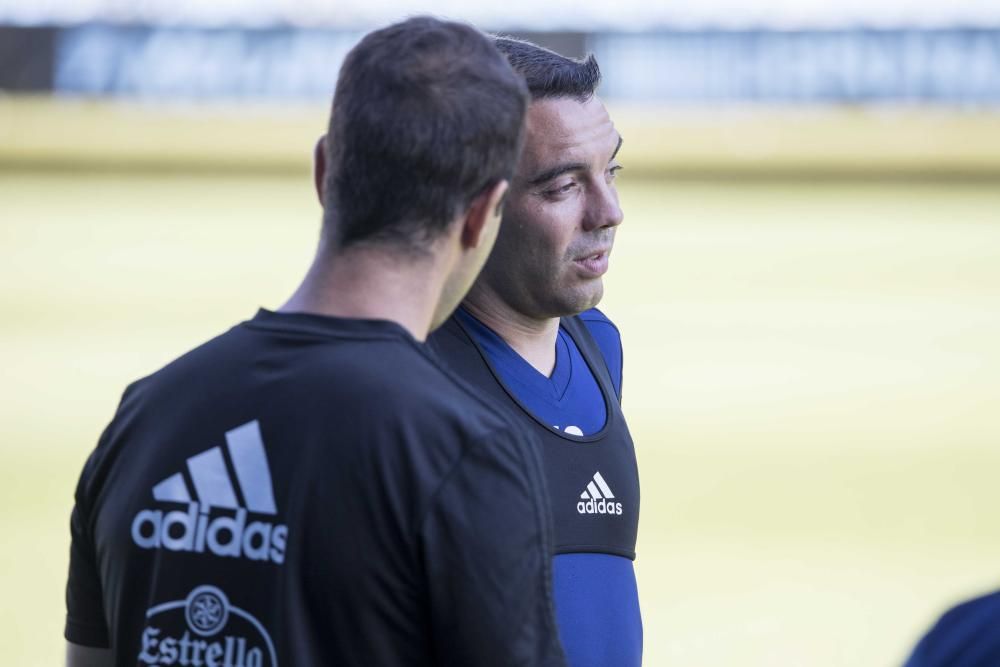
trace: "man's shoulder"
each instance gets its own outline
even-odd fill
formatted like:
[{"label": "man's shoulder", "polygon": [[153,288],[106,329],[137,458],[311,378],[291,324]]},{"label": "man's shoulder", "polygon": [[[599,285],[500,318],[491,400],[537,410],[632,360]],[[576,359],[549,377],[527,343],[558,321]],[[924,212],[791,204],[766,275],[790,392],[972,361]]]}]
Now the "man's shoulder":
[{"label": "man's shoulder", "polygon": [[620,394],[623,369],[623,348],[619,329],[604,313],[596,308],[593,308],[577,315],[594,339],[602,355],[611,374],[616,391]]},{"label": "man's shoulder", "polygon": [[130,384],[87,469],[87,487],[99,491],[104,474],[125,451],[137,447],[165,458],[187,456],[190,452],[167,454],[166,442],[208,442],[238,424],[259,419],[267,440],[267,430],[294,446],[278,448],[292,452],[305,445],[319,458],[343,456],[350,448],[326,446],[338,442],[366,442],[372,458],[406,449],[419,453],[415,459],[432,455],[454,460],[472,443],[500,440],[523,440],[502,413],[482,400],[459,379],[435,363],[423,346],[408,339],[356,341],[330,345],[301,341],[287,349],[248,342],[238,326],[184,354],[152,374]]},{"label": "man's shoulder", "polygon": [[414,372],[407,373],[405,367],[397,365],[392,373],[387,369],[378,376],[370,378],[367,388],[387,409],[391,406],[399,415],[406,415],[420,422],[443,421],[452,425],[456,430],[464,432],[505,431],[508,426],[507,420],[501,412],[480,397],[474,387],[440,363],[430,350],[422,350],[420,361],[409,366]]},{"label": "man's shoulder", "polygon": [[946,622],[981,621],[993,624],[1000,622],[1000,591],[996,591],[960,603],[955,606],[945,613],[941,620]]},{"label": "man's shoulder", "polygon": [[459,380],[440,366],[426,347],[404,336],[377,334],[367,337],[354,335],[338,338],[295,331],[293,336],[261,336],[244,322],[181,355],[153,373],[129,385],[122,404],[139,411],[159,410],[165,405],[188,408],[193,415],[212,406],[245,403],[285,407],[301,419],[308,413],[310,421],[323,421],[325,415],[332,419],[365,406],[364,415],[380,414],[387,422],[409,419],[422,422],[443,418],[467,423],[494,422],[493,411]]},{"label": "man's shoulder", "polygon": [[457,310],[439,327],[430,333],[426,342],[428,349],[435,354],[448,350],[456,344],[472,346],[472,341],[464,332],[459,320],[459,315]]},{"label": "man's shoulder", "polygon": [[[620,347],[621,336],[617,325],[600,310],[595,307],[580,313],[575,316],[586,326],[591,335],[598,339],[599,345],[603,342],[613,343]],[[474,347],[469,337],[463,334],[461,326],[458,321],[458,315],[454,314],[440,327],[430,334],[427,342],[431,349],[437,351],[451,349],[454,345]]]},{"label": "man's shoulder", "polygon": [[[284,330],[262,328],[252,320],[239,323],[228,330],[189,350],[135,384],[150,386],[165,386],[195,382],[223,371],[227,372],[242,371],[242,376],[259,376],[261,380],[288,376],[294,373],[294,383],[299,385],[317,382],[330,386],[330,372],[341,378],[378,383],[391,377],[398,385],[415,375],[436,375],[434,365],[420,349],[419,345],[393,331],[347,332],[310,331],[303,328]],[[282,383],[268,382],[269,387],[280,388]]]},{"label": "man's shoulder", "polygon": [[997,664],[993,661],[1000,657],[1000,635],[995,631],[1000,625],[1000,590],[959,604],[944,613],[927,634],[921,639],[907,663],[907,667],[933,667],[947,665],[958,665],[975,667]]},{"label": "man's shoulder", "polygon": [[587,327],[592,335],[599,334],[603,336],[611,337],[620,341],[620,331],[615,323],[600,310],[596,308],[592,308],[584,311],[577,316]]}]

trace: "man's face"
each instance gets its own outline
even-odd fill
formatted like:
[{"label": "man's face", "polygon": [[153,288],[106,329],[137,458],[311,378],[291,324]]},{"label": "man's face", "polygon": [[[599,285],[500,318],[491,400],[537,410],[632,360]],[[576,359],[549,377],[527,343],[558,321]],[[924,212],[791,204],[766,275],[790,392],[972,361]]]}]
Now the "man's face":
[{"label": "man's face", "polygon": [[516,312],[537,320],[576,314],[595,306],[603,295],[602,275],[607,271],[616,228],[623,218],[614,181],[619,166],[615,159],[621,140],[603,104],[595,96],[583,103],[571,98],[544,99],[530,103],[526,119],[524,148],[508,196],[498,240],[480,279]]}]

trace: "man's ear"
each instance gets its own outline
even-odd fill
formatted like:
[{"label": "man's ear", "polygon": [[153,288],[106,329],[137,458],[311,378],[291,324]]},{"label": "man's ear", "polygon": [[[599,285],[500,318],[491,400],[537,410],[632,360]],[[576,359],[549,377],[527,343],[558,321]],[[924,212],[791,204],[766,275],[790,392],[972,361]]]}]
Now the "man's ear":
[{"label": "man's ear", "polygon": [[324,187],[326,168],[326,162],[325,143],[326,135],[322,135],[317,141],[314,147],[313,156],[313,172],[314,184],[321,208],[324,205]]},{"label": "man's ear", "polygon": [[464,218],[461,238],[463,246],[468,249],[477,247],[485,240],[492,241],[495,236],[495,232],[493,228],[499,224],[502,213],[503,200],[509,188],[509,182],[502,179],[479,194],[472,202]]}]

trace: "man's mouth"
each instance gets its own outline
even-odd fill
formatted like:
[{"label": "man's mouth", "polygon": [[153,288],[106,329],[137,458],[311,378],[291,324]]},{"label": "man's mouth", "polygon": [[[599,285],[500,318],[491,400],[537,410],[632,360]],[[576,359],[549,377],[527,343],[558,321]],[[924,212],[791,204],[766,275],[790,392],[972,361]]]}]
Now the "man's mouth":
[{"label": "man's mouth", "polygon": [[575,259],[575,263],[583,269],[585,273],[590,274],[595,277],[600,276],[607,272],[608,268],[608,260],[609,250],[601,250],[597,252]]}]

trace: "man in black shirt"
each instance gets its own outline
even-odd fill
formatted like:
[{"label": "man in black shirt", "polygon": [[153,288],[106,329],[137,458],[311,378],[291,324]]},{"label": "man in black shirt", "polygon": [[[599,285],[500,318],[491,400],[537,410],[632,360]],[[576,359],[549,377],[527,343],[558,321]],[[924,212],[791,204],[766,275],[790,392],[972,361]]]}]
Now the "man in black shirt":
[{"label": "man in black shirt", "polygon": [[176,665],[250,667],[269,665],[563,665],[550,599],[551,522],[536,440],[433,363],[420,342],[450,314],[480,270],[497,234],[501,202],[517,157],[527,97],[525,86],[486,37],[469,27],[420,17],[370,34],[347,56],[338,81],[327,137],[317,154],[325,214],[320,249],[302,285],[280,311],[260,313],[131,386],[82,472],[71,522],[72,540],[66,627],[69,665]]}]

